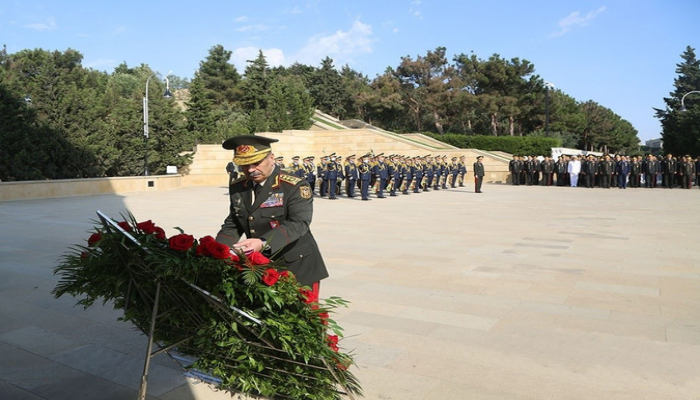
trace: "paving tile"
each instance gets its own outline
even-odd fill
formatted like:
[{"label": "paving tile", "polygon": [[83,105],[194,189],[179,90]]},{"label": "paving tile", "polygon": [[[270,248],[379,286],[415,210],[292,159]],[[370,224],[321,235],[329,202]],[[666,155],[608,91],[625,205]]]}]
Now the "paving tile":
[{"label": "paving tile", "polygon": [[[461,189],[392,198],[368,203],[346,199],[333,202],[315,198],[312,228],[332,276],[323,282],[321,295],[339,295],[352,302],[333,316],[346,329],[341,347],[355,352],[359,366],[355,370],[369,399],[655,399],[692,399],[700,392],[699,334],[700,314],[700,255],[690,234],[700,223],[700,213],[685,213],[700,201],[700,191],[616,191],[491,185],[481,198]],[[54,299],[50,292],[57,281],[52,266],[69,245],[86,240],[96,208],[117,216],[126,209],[164,226],[170,235],[175,225],[198,237],[215,233],[228,209],[226,189],[218,187],[194,187],[163,193],[156,192],[0,203],[0,324],[0,391],[21,399],[136,398],[146,338],[127,323],[117,322],[120,312],[99,304],[85,311],[70,298]],[[224,398],[206,385],[192,383],[165,355],[153,360],[148,397],[154,400],[210,400]],[[653,236],[639,226],[640,220],[653,227]]]}]

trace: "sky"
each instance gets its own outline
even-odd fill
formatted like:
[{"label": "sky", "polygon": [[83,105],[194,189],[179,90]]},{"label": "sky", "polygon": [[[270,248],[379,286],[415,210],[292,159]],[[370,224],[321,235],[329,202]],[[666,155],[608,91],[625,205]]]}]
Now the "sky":
[{"label": "sky", "polygon": [[534,64],[535,74],[578,101],[592,100],[610,109],[635,127],[642,142],[660,137],[660,125],[652,108],[665,108],[664,99],[672,91],[678,63],[687,46],[693,47],[700,58],[700,1],[694,0],[511,0],[474,1],[470,0],[359,0],[346,1],[240,0],[184,2],[152,0],[111,2],[67,0],[4,0],[0,5],[0,38],[10,54],[27,49],[60,50],[74,49],[82,54],[84,67],[111,73],[123,61],[131,68],[145,63],[155,71],[191,79],[213,46],[220,45],[232,53],[231,61],[242,74],[248,60],[253,60],[261,49],[271,66],[299,63],[316,66],[328,55],[338,70],[346,65],[372,79],[390,67],[397,67],[405,56],[415,58],[439,47],[445,47],[449,59],[458,54],[473,54],[485,60],[495,53],[506,59],[521,58]]}]

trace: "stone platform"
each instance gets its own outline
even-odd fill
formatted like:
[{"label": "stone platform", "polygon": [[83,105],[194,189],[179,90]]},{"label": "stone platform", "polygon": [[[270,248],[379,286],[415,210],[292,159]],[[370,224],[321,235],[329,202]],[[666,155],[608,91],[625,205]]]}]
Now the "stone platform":
[{"label": "stone platform", "polygon": [[[700,399],[700,254],[695,233],[700,223],[700,190],[564,188],[485,184],[481,195],[461,188],[363,202],[355,199],[328,200],[316,198],[312,229],[332,274],[322,285],[321,297],[336,295],[353,302],[334,317],[346,330],[341,346],[356,353],[356,372],[369,399]],[[189,187],[172,191],[2,202],[0,206],[0,394],[1,400],[136,399],[147,339],[128,324],[116,321],[120,313],[99,304],[85,311],[70,298],[53,299],[50,293],[58,280],[51,271],[68,246],[85,241],[97,208],[115,217],[129,209],[139,220],[151,219],[173,236],[175,225],[198,237],[216,233],[227,211],[228,199],[224,187]],[[163,400],[225,399],[229,397],[187,379],[174,361],[158,356],[152,365],[148,398]]]}]

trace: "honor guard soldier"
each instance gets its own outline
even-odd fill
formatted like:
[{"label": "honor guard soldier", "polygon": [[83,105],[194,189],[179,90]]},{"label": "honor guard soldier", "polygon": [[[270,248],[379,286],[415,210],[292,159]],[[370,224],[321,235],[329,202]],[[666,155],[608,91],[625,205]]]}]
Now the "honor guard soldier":
[{"label": "honor guard soldier", "polygon": [[384,193],[389,177],[388,172],[383,153],[381,153],[376,156],[377,162],[373,169],[373,171],[375,178],[378,183],[377,198],[385,198]]},{"label": "honor guard soldier", "polygon": [[319,164],[317,168],[317,178],[320,182],[319,193],[321,197],[326,197],[328,190],[328,181],[326,177],[326,167],[329,160],[329,156],[322,156]]},{"label": "honor guard soldier", "polygon": [[413,184],[414,185],[413,190],[414,193],[419,193],[421,188],[421,184],[423,179],[423,170],[422,159],[419,157],[415,157],[411,166],[411,172],[414,181]]},{"label": "honor guard soldier", "polygon": [[466,156],[462,155],[461,155],[459,159],[458,165],[459,173],[459,185],[460,187],[464,187],[464,183],[466,174],[467,173],[466,160]]},{"label": "honor guard soldier", "polygon": [[353,155],[347,156],[344,168],[346,195],[351,198],[355,197],[354,191],[359,178],[359,175],[356,163],[355,162],[355,154],[351,154]]},{"label": "honor guard soldier", "polygon": [[300,156],[296,156],[292,157],[292,165],[290,166],[290,170],[291,174],[300,178],[305,178],[305,172],[301,165],[299,164]]},{"label": "honor guard soldier", "polygon": [[361,199],[369,202],[369,189],[371,180],[373,175],[372,168],[369,163],[370,163],[370,156],[371,155],[367,154],[362,157],[362,163],[358,166],[359,184],[360,182]]},{"label": "honor guard soldier", "polygon": [[336,158],[336,164],[339,172],[338,177],[336,183],[336,195],[340,196],[343,183],[343,182],[345,178],[344,169],[342,160],[342,156],[338,155]]},{"label": "honor guard soldier", "polygon": [[455,188],[457,184],[458,180],[459,172],[459,167],[458,158],[456,157],[452,157],[451,159],[450,172],[451,180],[450,187]]},{"label": "honor guard soldier", "polygon": [[441,184],[441,188],[444,189],[448,189],[448,177],[450,174],[450,166],[448,162],[447,157],[446,155],[443,155],[440,165]]},{"label": "honor guard soldier", "polygon": [[281,169],[285,169],[285,165],[283,161],[284,157],[283,156],[279,156],[274,159],[275,160],[275,164],[281,168]]},{"label": "honor guard soldier", "polygon": [[427,192],[432,188],[434,176],[433,164],[433,160],[432,156],[428,155],[425,157],[424,172],[424,176],[426,180],[423,190]]},{"label": "honor guard soldier", "polygon": [[340,171],[338,165],[335,161],[336,160],[335,153],[334,153],[329,156],[327,163],[326,161],[324,179],[326,182],[326,188],[328,192],[328,199],[337,199],[336,194],[336,190],[337,180],[339,176]]},{"label": "honor guard soldier", "polygon": [[304,160],[303,168],[305,172],[305,178],[309,183],[313,194],[314,193],[316,180],[316,168],[313,162],[314,158],[313,156],[307,156]]},{"label": "honor guard soldier", "polygon": [[432,165],[433,179],[433,186],[432,186],[434,190],[440,190],[440,183],[442,175],[441,166],[441,156],[438,155],[438,156],[434,158]]},{"label": "honor guard soldier", "polygon": [[402,194],[409,194],[410,187],[413,180],[413,159],[407,156],[402,164]]},{"label": "honor guard soldier", "polygon": [[387,171],[388,175],[389,187],[390,196],[395,197],[397,196],[396,192],[397,188],[400,183],[400,175],[399,166],[397,160],[396,155],[391,155],[387,164]]}]

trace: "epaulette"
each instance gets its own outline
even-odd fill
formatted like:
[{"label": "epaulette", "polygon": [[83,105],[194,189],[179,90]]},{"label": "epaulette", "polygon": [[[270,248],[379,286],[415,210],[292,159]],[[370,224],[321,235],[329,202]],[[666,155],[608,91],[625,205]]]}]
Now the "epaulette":
[{"label": "epaulette", "polygon": [[303,179],[296,176],[285,174],[280,174],[280,180],[283,182],[295,185],[302,181]]},{"label": "epaulette", "polygon": [[230,182],[230,185],[234,185],[239,183],[248,179],[244,174],[240,174],[242,175],[236,179],[235,180]]}]

